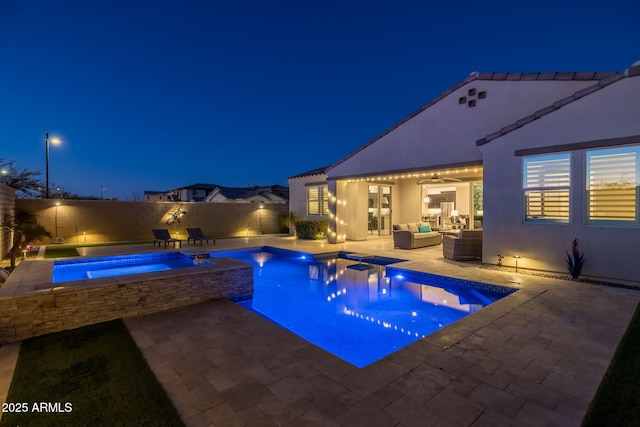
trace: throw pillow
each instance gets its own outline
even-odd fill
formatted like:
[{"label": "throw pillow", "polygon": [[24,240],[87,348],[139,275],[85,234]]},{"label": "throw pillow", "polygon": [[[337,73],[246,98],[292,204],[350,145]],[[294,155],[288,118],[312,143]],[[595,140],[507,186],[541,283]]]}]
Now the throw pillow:
[{"label": "throw pillow", "polygon": [[424,233],[431,232],[432,231],[429,225],[425,225],[423,226],[419,226],[419,231],[420,233]]},{"label": "throw pillow", "polygon": [[418,233],[419,231],[417,224],[413,223],[409,223],[408,225],[407,223],[408,230],[413,233]]}]

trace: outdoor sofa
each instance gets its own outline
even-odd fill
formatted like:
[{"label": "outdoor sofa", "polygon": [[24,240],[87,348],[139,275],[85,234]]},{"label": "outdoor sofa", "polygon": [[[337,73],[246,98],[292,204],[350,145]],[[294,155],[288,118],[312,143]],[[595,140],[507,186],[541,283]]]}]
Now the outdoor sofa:
[{"label": "outdoor sofa", "polygon": [[443,238],[443,254],[445,258],[452,260],[469,260],[482,259],[482,229],[462,229],[458,235],[459,236],[445,235]]},{"label": "outdoor sofa", "polygon": [[439,245],[442,240],[442,236],[439,232],[431,230],[428,224],[424,223],[406,223],[404,224],[397,224],[393,226],[393,233],[394,247],[402,249],[412,249],[430,246]]}]

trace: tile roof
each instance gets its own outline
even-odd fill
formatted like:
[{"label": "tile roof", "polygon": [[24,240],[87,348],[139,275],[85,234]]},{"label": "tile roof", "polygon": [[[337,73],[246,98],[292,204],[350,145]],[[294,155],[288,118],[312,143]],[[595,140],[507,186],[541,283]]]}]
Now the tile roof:
[{"label": "tile roof", "polygon": [[261,186],[237,187],[227,187],[217,186],[218,193],[231,200],[246,199],[255,196],[261,196],[269,200],[287,199],[286,195],[288,194],[288,188],[280,185]]},{"label": "tile roof", "polygon": [[[552,104],[516,121],[516,122],[502,128],[476,141],[476,146],[481,146],[493,140],[509,133],[562,107],[599,90],[612,84],[624,78],[640,75],[640,60],[623,72],[595,73],[572,73],[576,75],[580,74],[579,79],[584,80],[599,80],[596,84],[589,86],[578,91],[571,95],[556,101]],[[555,73],[558,74],[566,74],[564,73]]]},{"label": "tile roof", "polygon": [[330,165],[329,165],[318,168],[296,175],[292,176],[286,179],[292,179],[306,177],[325,174],[328,169],[330,168]]},{"label": "tile roof", "polygon": [[[566,81],[574,80],[587,81],[591,80],[600,81],[610,78],[614,78],[621,73],[614,71],[609,72],[537,72],[533,73],[511,72],[496,73],[498,72],[485,73],[473,72],[462,81],[456,84],[435,98],[369,141],[325,169],[325,172],[337,166],[402,125],[433,105],[445,98],[463,86],[473,81],[479,80],[492,81],[547,81],[551,80]],[[306,173],[292,177],[293,178],[310,175]]]}]

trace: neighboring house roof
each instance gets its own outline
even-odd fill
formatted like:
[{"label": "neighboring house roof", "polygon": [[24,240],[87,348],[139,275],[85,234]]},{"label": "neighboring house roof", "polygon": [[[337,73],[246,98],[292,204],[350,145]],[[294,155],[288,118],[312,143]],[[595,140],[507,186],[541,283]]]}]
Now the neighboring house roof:
[{"label": "neighboring house roof", "polygon": [[286,203],[288,200],[289,188],[279,185],[272,185],[268,186],[233,187],[217,186],[215,190],[206,197],[205,201],[261,201],[279,203]]},{"label": "neighboring house roof", "polygon": [[221,195],[223,200],[245,200],[250,198],[259,196],[262,200],[283,203],[288,202],[289,188],[281,185],[238,187],[227,187],[214,184],[207,184],[199,183],[165,191],[145,191],[145,195],[174,195],[182,190],[207,190],[207,196],[195,196],[191,197],[191,201],[199,202],[204,201],[212,201],[216,196]]},{"label": "neighboring house roof", "polygon": [[286,179],[292,179],[306,177],[318,175],[326,174],[326,171],[332,166],[330,165],[329,165],[321,167],[296,175],[288,178]]},{"label": "neighboring house roof", "polygon": [[[462,81],[456,84],[435,98],[389,128],[335,163],[325,168],[325,172],[329,171],[366,148],[421,113],[428,108],[442,100],[468,83],[479,80],[487,81],[586,81],[593,80],[598,82],[612,78],[615,79],[619,72],[614,71],[610,72],[548,72],[526,73],[483,73],[473,72]],[[292,178],[300,177],[299,175]],[[303,174],[300,176],[307,176]]]},{"label": "neighboring house roof", "polygon": [[213,190],[218,187],[220,187],[216,184],[212,184],[196,183],[198,184],[194,184],[174,189],[171,191],[176,191],[186,189],[198,189]]},{"label": "neighboring house roof", "polygon": [[537,111],[530,115],[522,118],[510,125],[504,127],[476,141],[476,146],[481,146],[488,143],[493,140],[513,131],[556,110],[577,100],[585,96],[589,95],[626,77],[630,77],[640,75],[640,60],[622,73],[615,73],[599,80],[598,83],[578,91],[571,95],[561,99],[546,107]]}]

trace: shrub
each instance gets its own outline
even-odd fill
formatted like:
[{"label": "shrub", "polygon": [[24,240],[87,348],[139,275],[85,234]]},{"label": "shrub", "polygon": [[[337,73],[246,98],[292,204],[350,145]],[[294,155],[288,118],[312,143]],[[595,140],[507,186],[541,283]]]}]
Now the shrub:
[{"label": "shrub", "polygon": [[299,239],[316,240],[323,239],[327,237],[328,221],[297,221],[295,224],[295,228]]},{"label": "shrub", "polygon": [[286,216],[285,214],[279,215],[279,228],[281,233],[289,233],[295,235],[296,233],[296,224],[298,220],[294,212],[290,212]]},{"label": "shrub", "polygon": [[286,223],[288,216],[288,215],[283,214],[278,215],[279,232],[282,233],[289,233],[289,228],[287,224]]}]

